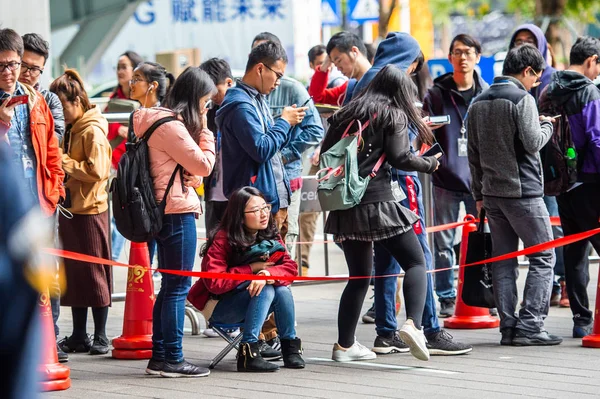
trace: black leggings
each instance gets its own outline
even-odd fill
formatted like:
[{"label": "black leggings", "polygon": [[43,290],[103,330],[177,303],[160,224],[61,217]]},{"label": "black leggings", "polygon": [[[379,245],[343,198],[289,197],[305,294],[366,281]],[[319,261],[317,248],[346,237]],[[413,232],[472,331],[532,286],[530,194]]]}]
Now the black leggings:
[{"label": "black leggings", "polygon": [[[425,262],[423,252],[417,237],[413,230],[407,232],[379,242],[398,262],[405,271],[403,283],[404,299],[408,318],[412,319],[416,327],[420,329],[425,302],[427,283]],[[360,279],[356,280],[349,280],[341,296],[338,314],[338,345],[347,348],[353,345],[355,338],[355,333],[363,302],[369,287],[369,279]],[[346,240],[342,245],[349,271],[349,276],[370,276],[372,271],[373,253],[373,242]]]},{"label": "black leggings", "polygon": [[[72,336],[77,340],[85,340],[87,336],[87,329],[86,327],[87,323],[88,307],[72,307],[73,327],[73,331]],[[105,330],[109,308],[107,305],[106,307],[92,308],[92,312],[94,323],[94,335],[100,337],[106,338],[106,334]]]}]

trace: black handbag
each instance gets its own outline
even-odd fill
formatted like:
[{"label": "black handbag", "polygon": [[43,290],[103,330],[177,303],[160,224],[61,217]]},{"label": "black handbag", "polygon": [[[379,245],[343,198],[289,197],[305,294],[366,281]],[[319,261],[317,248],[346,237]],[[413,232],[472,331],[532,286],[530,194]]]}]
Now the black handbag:
[{"label": "black handbag", "polygon": [[[462,299],[465,304],[473,307],[496,308],[494,297],[492,278],[492,264],[486,263],[474,266],[469,266],[464,268],[464,273],[462,293]],[[491,233],[484,232],[485,209],[482,209],[479,216],[480,221],[477,231],[469,233],[466,258],[464,264],[468,264],[488,259],[492,257],[492,246]]]}]

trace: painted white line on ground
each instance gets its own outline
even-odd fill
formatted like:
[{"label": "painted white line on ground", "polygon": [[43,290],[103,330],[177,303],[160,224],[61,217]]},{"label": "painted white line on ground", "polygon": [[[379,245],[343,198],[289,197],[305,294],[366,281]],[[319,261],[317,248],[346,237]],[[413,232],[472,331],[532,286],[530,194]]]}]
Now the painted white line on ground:
[{"label": "painted white line on ground", "polygon": [[[348,364],[353,364],[377,368],[397,370],[412,370],[432,373],[447,374],[459,374],[456,372],[423,367],[403,366],[387,364],[356,361],[352,362],[348,362]],[[310,361],[321,362],[335,362],[331,359],[325,358],[307,358],[306,360]]]}]

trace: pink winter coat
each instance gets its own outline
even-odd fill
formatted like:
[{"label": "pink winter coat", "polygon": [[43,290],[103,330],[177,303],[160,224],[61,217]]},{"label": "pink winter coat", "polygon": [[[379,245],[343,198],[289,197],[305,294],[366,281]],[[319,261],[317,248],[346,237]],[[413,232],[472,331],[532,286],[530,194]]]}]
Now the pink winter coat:
[{"label": "pink winter coat", "polygon": [[[212,171],[215,161],[215,151],[214,136],[207,128],[201,132],[199,145],[194,141],[181,120],[164,123],[156,129],[148,142],[150,167],[150,173],[154,183],[155,194],[158,201],[162,200],[170,178],[177,165],[181,165],[188,173],[197,176],[208,176]],[[193,212],[200,213],[201,209],[199,198],[194,189],[190,187],[182,187],[181,177],[178,173],[168,196],[165,214],[176,214]],[[137,137],[142,137],[148,128],[156,121],[161,118],[174,115],[173,111],[165,108],[144,108],[135,111],[133,119],[135,133]]]}]

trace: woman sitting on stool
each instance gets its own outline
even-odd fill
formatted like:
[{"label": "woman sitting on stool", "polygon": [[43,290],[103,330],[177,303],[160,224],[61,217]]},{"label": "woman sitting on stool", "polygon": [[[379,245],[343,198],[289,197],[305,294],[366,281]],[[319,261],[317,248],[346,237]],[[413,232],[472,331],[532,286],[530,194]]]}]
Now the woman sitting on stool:
[{"label": "woman sitting on stool", "polygon": [[237,357],[237,371],[277,371],[280,367],[263,359],[259,350],[258,338],[262,325],[270,313],[274,312],[281,343],[284,367],[291,368],[304,368],[305,363],[301,356],[302,349],[300,339],[296,337],[294,302],[289,286],[292,281],[278,281],[277,277],[297,276],[297,263],[290,258],[280,237],[271,213],[271,206],[267,204],[261,192],[253,187],[243,187],[232,195],[218,229],[209,233],[209,238],[201,253],[202,258],[202,272],[266,275],[273,276],[272,280],[239,281],[227,279],[199,279],[192,288],[188,297],[191,303],[206,314],[212,306],[211,324],[222,324],[243,323],[243,335]]}]

